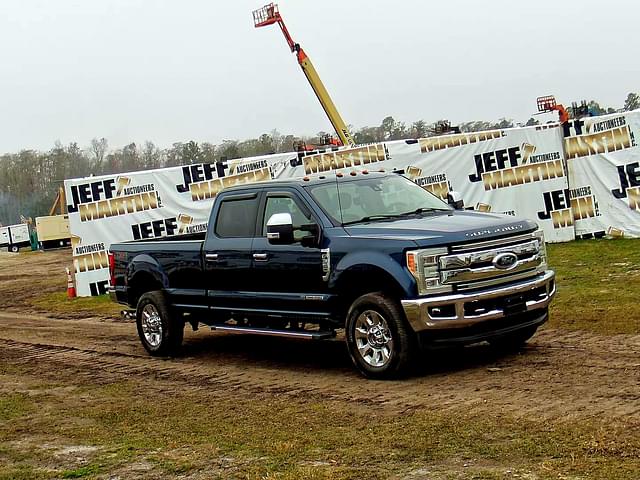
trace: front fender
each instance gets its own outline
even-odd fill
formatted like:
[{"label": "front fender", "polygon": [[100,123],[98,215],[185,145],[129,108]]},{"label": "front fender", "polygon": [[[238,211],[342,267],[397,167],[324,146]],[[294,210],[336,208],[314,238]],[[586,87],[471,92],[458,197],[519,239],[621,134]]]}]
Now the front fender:
[{"label": "front fender", "polygon": [[416,289],[415,281],[409,272],[405,269],[403,265],[390,256],[382,252],[369,250],[365,250],[348,254],[341,258],[335,267],[329,280],[329,287],[334,288],[338,282],[341,275],[349,269],[363,267],[369,268],[373,267],[383,271],[394,279],[402,290],[407,298],[412,296],[412,292]]}]

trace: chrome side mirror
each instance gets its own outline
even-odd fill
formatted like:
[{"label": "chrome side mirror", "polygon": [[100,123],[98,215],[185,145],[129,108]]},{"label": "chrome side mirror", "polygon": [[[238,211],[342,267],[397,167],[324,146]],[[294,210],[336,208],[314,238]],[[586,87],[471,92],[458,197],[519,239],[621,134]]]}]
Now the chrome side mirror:
[{"label": "chrome side mirror", "polygon": [[292,217],[290,213],[276,213],[271,216],[267,222],[267,238],[270,243],[276,245],[285,245],[294,243],[294,233]]}]

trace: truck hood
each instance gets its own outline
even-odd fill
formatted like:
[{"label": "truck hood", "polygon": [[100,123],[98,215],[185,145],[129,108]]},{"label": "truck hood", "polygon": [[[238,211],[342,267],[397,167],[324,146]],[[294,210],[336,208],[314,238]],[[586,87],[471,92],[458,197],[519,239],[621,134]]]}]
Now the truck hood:
[{"label": "truck hood", "polygon": [[472,211],[453,211],[444,213],[432,213],[420,217],[414,216],[400,219],[386,220],[357,224],[345,227],[348,235],[360,238],[406,240],[415,242],[417,246],[423,247],[436,246],[446,244],[472,242],[530,232],[537,228],[537,224],[531,220],[500,214],[483,213]]}]

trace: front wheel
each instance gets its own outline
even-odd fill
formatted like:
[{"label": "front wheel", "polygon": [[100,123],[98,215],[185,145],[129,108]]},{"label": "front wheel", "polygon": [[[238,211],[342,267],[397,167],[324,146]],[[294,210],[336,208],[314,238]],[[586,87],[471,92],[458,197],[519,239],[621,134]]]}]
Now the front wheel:
[{"label": "front wheel", "polygon": [[163,292],[159,291],[146,292],[141,296],[137,304],[136,319],[138,334],[142,344],[149,354],[153,356],[173,356],[178,353],[183,340],[184,330],[184,322],[178,321],[173,318],[171,314]]},{"label": "front wheel", "polygon": [[346,321],[345,332],[348,349],[352,360],[357,369],[366,377],[379,379],[399,377],[407,374],[413,362],[417,348],[417,343],[415,335],[408,326],[404,314],[398,302],[381,292],[364,295],[355,300],[348,312]]}]

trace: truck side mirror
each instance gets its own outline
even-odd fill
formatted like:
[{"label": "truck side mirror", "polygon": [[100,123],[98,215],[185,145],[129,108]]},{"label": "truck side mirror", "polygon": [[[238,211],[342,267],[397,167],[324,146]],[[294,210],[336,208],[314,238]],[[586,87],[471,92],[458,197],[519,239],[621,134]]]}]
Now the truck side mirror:
[{"label": "truck side mirror", "polygon": [[447,195],[447,200],[449,205],[453,207],[455,209],[463,209],[464,207],[464,202],[462,196],[459,192],[453,191],[449,191]]},{"label": "truck side mirror", "polygon": [[275,213],[267,220],[267,238],[269,243],[277,245],[285,245],[294,243],[294,233],[292,217],[290,213]]}]

